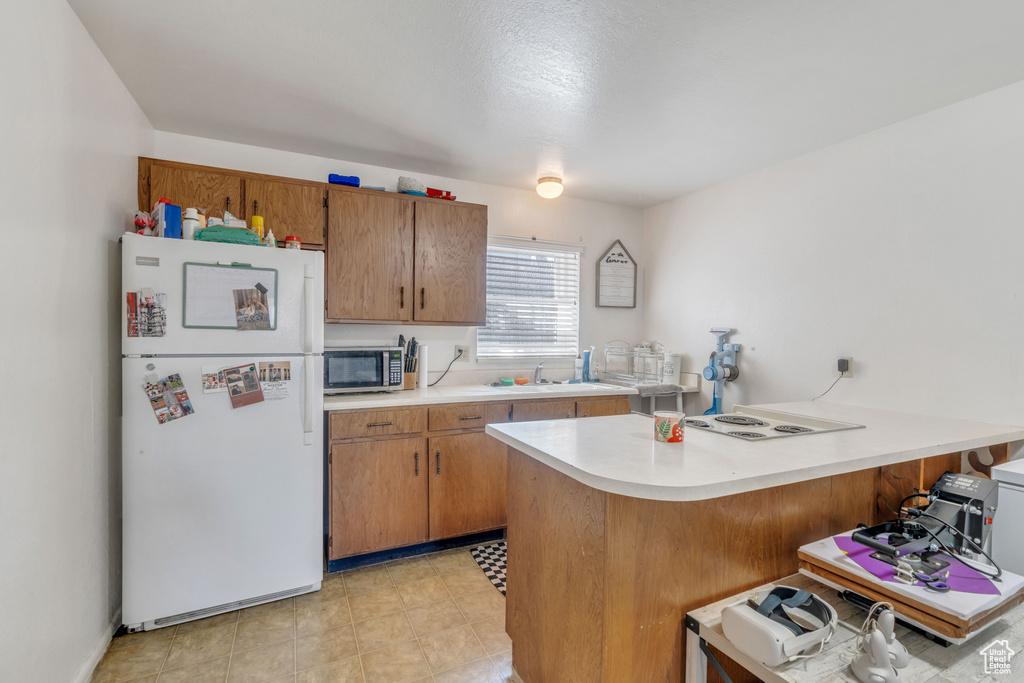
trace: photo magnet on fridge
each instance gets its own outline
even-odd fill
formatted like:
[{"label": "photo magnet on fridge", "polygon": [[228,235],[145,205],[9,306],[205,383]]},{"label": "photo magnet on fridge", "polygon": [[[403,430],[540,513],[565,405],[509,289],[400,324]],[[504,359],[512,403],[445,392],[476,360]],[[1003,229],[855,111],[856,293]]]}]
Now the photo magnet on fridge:
[{"label": "photo magnet on fridge", "polygon": [[147,381],[142,385],[159,423],[163,424],[195,413],[192,404],[179,374],[171,374],[166,377],[157,379],[147,376]]},{"label": "photo magnet on fridge", "polygon": [[255,364],[250,363],[245,365],[225,369],[224,372],[232,407],[237,408],[264,401],[264,396],[259,381]]},{"label": "photo magnet on fridge", "polygon": [[237,327],[240,330],[267,330],[271,329],[267,297],[268,289],[258,282],[255,287],[250,289],[234,289],[233,293]]},{"label": "photo magnet on fridge", "polygon": [[289,395],[288,386],[291,379],[291,365],[290,361],[259,362],[259,379],[266,401],[287,399]]}]

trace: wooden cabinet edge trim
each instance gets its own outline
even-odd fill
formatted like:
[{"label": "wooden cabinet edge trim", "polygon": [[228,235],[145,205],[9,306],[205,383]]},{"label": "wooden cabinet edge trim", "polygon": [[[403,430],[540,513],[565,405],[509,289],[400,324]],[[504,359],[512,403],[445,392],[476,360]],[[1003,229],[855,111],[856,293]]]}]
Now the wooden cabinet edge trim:
[{"label": "wooden cabinet edge trim", "polygon": [[483,326],[485,321],[463,322],[438,322],[411,320],[377,320],[355,319],[347,319],[331,318],[325,317],[325,323],[340,324],[359,324],[382,325],[419,325],[442,326],[452,327],[455,326]]},{"label": "wooden cabinet edge trim", "polygon": [[323,181],[281,176],[206,165],[140,156],[139,158],[140,170],[144,163],[151,165],[154,163],[187,170],[212,172],[244,178],[301,184],[313,184],[322,186],[325,191],[329,189],[346,192],[380,195],[384,195],[406,201],[423,201],[448,205],[471,206],[487,208],[487,205],[466,202],[452,201],[428,197],[422,197],[393,192],[331,184]]}]

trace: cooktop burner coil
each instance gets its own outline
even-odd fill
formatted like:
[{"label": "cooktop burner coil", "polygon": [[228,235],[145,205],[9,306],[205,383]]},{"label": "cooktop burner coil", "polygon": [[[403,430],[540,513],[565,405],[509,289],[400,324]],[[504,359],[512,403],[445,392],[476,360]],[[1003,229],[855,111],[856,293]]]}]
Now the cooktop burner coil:
[{"label": "cooktop burner coil", "polygon": [[813,432],[814,430],[809,428],[793,425],[779,425],[774,427],[774,431],[787,434],[800,434]]},{"label": "cooktop burner coil", "polygon": [[703,429],[712,429],[711,425],[705,421],[701,420],[693,419],[686,419],[684,423],[688,426],[691,426]]},{"label": "cooktop burner coil", "polygon": [[716,421],[732,425],[754,427],[761,427],[768,425],[764,422],[755,418],[738,415],[725,415],[714,418]]},{"label": "cooktop burner coil", "polygon": [[730,431],[729,434],[739,437],[747,439],[754,439],[765,438],[765,434],[755,432],[739,431]]}]

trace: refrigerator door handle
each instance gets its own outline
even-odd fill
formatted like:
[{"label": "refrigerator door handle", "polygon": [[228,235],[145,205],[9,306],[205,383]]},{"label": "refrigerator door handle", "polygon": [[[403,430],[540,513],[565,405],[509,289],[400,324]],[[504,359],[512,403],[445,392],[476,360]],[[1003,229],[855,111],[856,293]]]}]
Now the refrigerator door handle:
[{"label": "refrigerator door handle", "polygon": [[314,304],[313,300],[314,286],[314,278],[307,274],[304,279],[305,317],[305,328],[304,353],[309,354],[313,352],[314,336]]},{"label": "refrigerator door handle", "polygon": [[304,358],[305,377],[304,380],[304,402],[303,413],[304,445],[314,445],[313,422],[314,384],[315,379],[313,371],[314,367],[313,358],[307,354]]}]

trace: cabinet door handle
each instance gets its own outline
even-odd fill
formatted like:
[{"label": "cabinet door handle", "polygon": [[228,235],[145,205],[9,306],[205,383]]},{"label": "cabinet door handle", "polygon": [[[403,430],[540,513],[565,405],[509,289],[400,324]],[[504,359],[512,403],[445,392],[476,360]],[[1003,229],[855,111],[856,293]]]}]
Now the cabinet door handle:
[{"label": "cabinet door handle", "polygon": [[231,201],[231,197],[229,196],[227,197],[226,198],[226,210],[230,210]]},{"label": "cabinet door handle", "polygon": [[253,199],[253,215],[258,215],[258,200]]},{"label": "cabinet door handle", "polygon": [[367,427],[390,426],[394,424],[394,423],[390,421],[388,422],[381,422],[369,423],[368,422]]},{"label": "cabinet door handle", "polygon": [[585,413],[581,416],[584,417],[588,417],[588,415],[589,414]]},{"label": "cabinet door handle", "polygon": [[441,474],[441,470],[440,451],[436,451],[436,472],[438,475]]},{"label": "cabinet door handle", "polygon": [[572,417],[571,414],[567,413],[565,417],[567,418],[567,419]]},{"label": "cabinet door handle", "polygon": [[415,462],[415,476],[419,476],[419,454],[417,451],[414,456]]},{"label": "cabinet door handle", "polygon": [[460,420],[473,420],[482,419],[482,416],[478,415],[476,416],[466,416],[460,417]]},{"label": "cabinet door handle", "polygon": [[404,309],[404,287],[403,285],[400,289],[400,308]]},{"label": "cabinet door handle", "polygon": [[421,288],[421,310],[424,309],[425,305],[425,288]]}]

